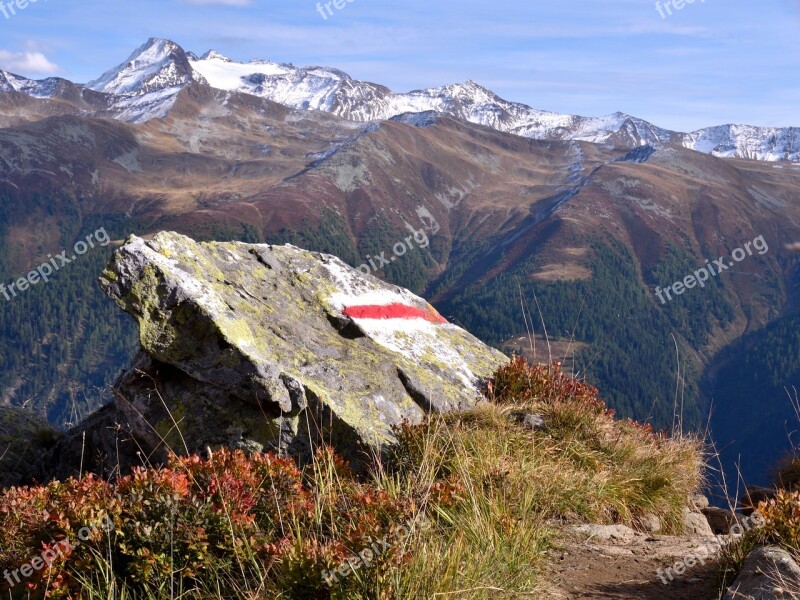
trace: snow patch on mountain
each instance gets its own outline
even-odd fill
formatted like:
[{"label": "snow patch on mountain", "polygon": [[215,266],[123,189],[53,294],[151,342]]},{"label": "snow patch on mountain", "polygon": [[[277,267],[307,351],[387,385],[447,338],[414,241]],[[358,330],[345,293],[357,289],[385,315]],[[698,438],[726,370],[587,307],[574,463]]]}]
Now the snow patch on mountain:
[{"label": "snow patch on mountain", "polygon": [[424,111],[426,112],[412,113],[405,113],[395,116],[390,119],[392,121],[398,122],[416,127],[423,128],[429,127],[438,124],[441,114],[435,111]]},{"label": "snow patch on mountain", "polygon": [[721,157],[735,157],[766,161],[800,161],[800,129],[795,127],[781,128],[763,128],[744,125],[724,125],[699,130],[682,136],[682,144],[686,147]]},{"label": "snow patch on mountain", "polygon": [[45,99],[54,97],[61,82],[66,80],[53,77],[41,80],[32,80],[10,73],[4,71],[0,71],[0,92],[16,91],[35,98]]}]

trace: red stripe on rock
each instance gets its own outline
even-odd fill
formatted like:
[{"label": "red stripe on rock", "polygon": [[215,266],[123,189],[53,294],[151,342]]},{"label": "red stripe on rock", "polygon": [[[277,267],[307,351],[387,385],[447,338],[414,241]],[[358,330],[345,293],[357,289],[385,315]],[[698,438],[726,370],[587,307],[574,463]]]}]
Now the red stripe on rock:
[{"label": "red stripe on rock", "polygon": [[399,303],[394,303],[385,305],[367,305],[347,307],[344,310],[344,314],[349,317],[356,319],[409,319],[420,318],[433,323],[447,323],[446,319],[434,311],[421,309],[411,306]]}]

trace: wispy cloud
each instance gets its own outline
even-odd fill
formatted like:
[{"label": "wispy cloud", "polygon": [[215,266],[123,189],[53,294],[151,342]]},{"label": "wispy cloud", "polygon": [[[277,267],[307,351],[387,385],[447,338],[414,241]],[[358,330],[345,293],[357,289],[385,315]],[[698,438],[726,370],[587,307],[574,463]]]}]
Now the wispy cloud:
[{"label": "wispy cloud", "polygon": [[59,66],[52,62],[40,51],[34,51],[14,52],[0,49],[0,69],[23,75],[51,75],[61,72]]}]

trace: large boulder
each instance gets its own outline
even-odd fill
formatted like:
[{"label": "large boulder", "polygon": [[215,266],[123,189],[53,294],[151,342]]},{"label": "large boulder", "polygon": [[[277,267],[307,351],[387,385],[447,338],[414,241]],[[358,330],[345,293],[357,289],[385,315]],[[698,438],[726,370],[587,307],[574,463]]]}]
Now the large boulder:
[{"label": "large boulder", "polygon": [[176,233],[159,233],[151,241],[133,236],[116,252],[101,279],[101,288],[138,321],[141,351],[132,368],[117,381],[115,402],[68,435],[55,456],[58,476],[65,476],[78,462],[108,474],[144,463],[162,462],[170,449],[182,454],[222,445],[258,450],[279,449],[306,459],[318,443],[330,443],[356,464],[365,452],[377,454],[394,443],[393,429],[404,421],[418,423],[426,413],[467,409],[479,402],[481,385],[506,358],[464,330],[449,323],[424,300],[406,290],[357,271],[333,256],[309,252],[295,247],[236,243],[199,243]]},{"label": "large boulder", "polygon": [[800,568],[792,555],[782,548],[772,546],[758,547],[747,557],[737,578],[725,593],[724,600],[777,600],[793,598],[797,598],[800,587]]}]

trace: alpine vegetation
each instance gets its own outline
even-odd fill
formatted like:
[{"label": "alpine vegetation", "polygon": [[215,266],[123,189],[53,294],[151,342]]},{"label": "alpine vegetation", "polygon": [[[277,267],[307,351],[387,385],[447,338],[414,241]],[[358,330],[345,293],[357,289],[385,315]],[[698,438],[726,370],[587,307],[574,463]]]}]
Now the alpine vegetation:
[{"label": "alpine vegetation", "polygon": [[[109,534],[114,529],[114,522],[107,514],[103,514],[91,527],[84,526],[77,530],[77,538],[73,540],[66,536],[57,542],[46,544],[40,554],[27,563],[16,569],[3,571],[3,577],[11,588],[21,583],[23,579],[30,578],[44,569],[48,569],[59,559],[66,559],[85,541],[101,539],[103,533]],[[42,515],[45,521],[49,520],[50,516],[49,512],[45,510]]]},{"label": "alpine vegetation", "polygon": [[339,582],[339,578],[355,574],[360,567],[368,567],[396,544],[403,542],[419,528],[426,529],[430,528],[433,524],[421,513],[404,525],[401,525],[380,539],[366,547],[343,562],[335,572],[323,571],[323,578],[328,586],[333,586],[334,582]]}]

